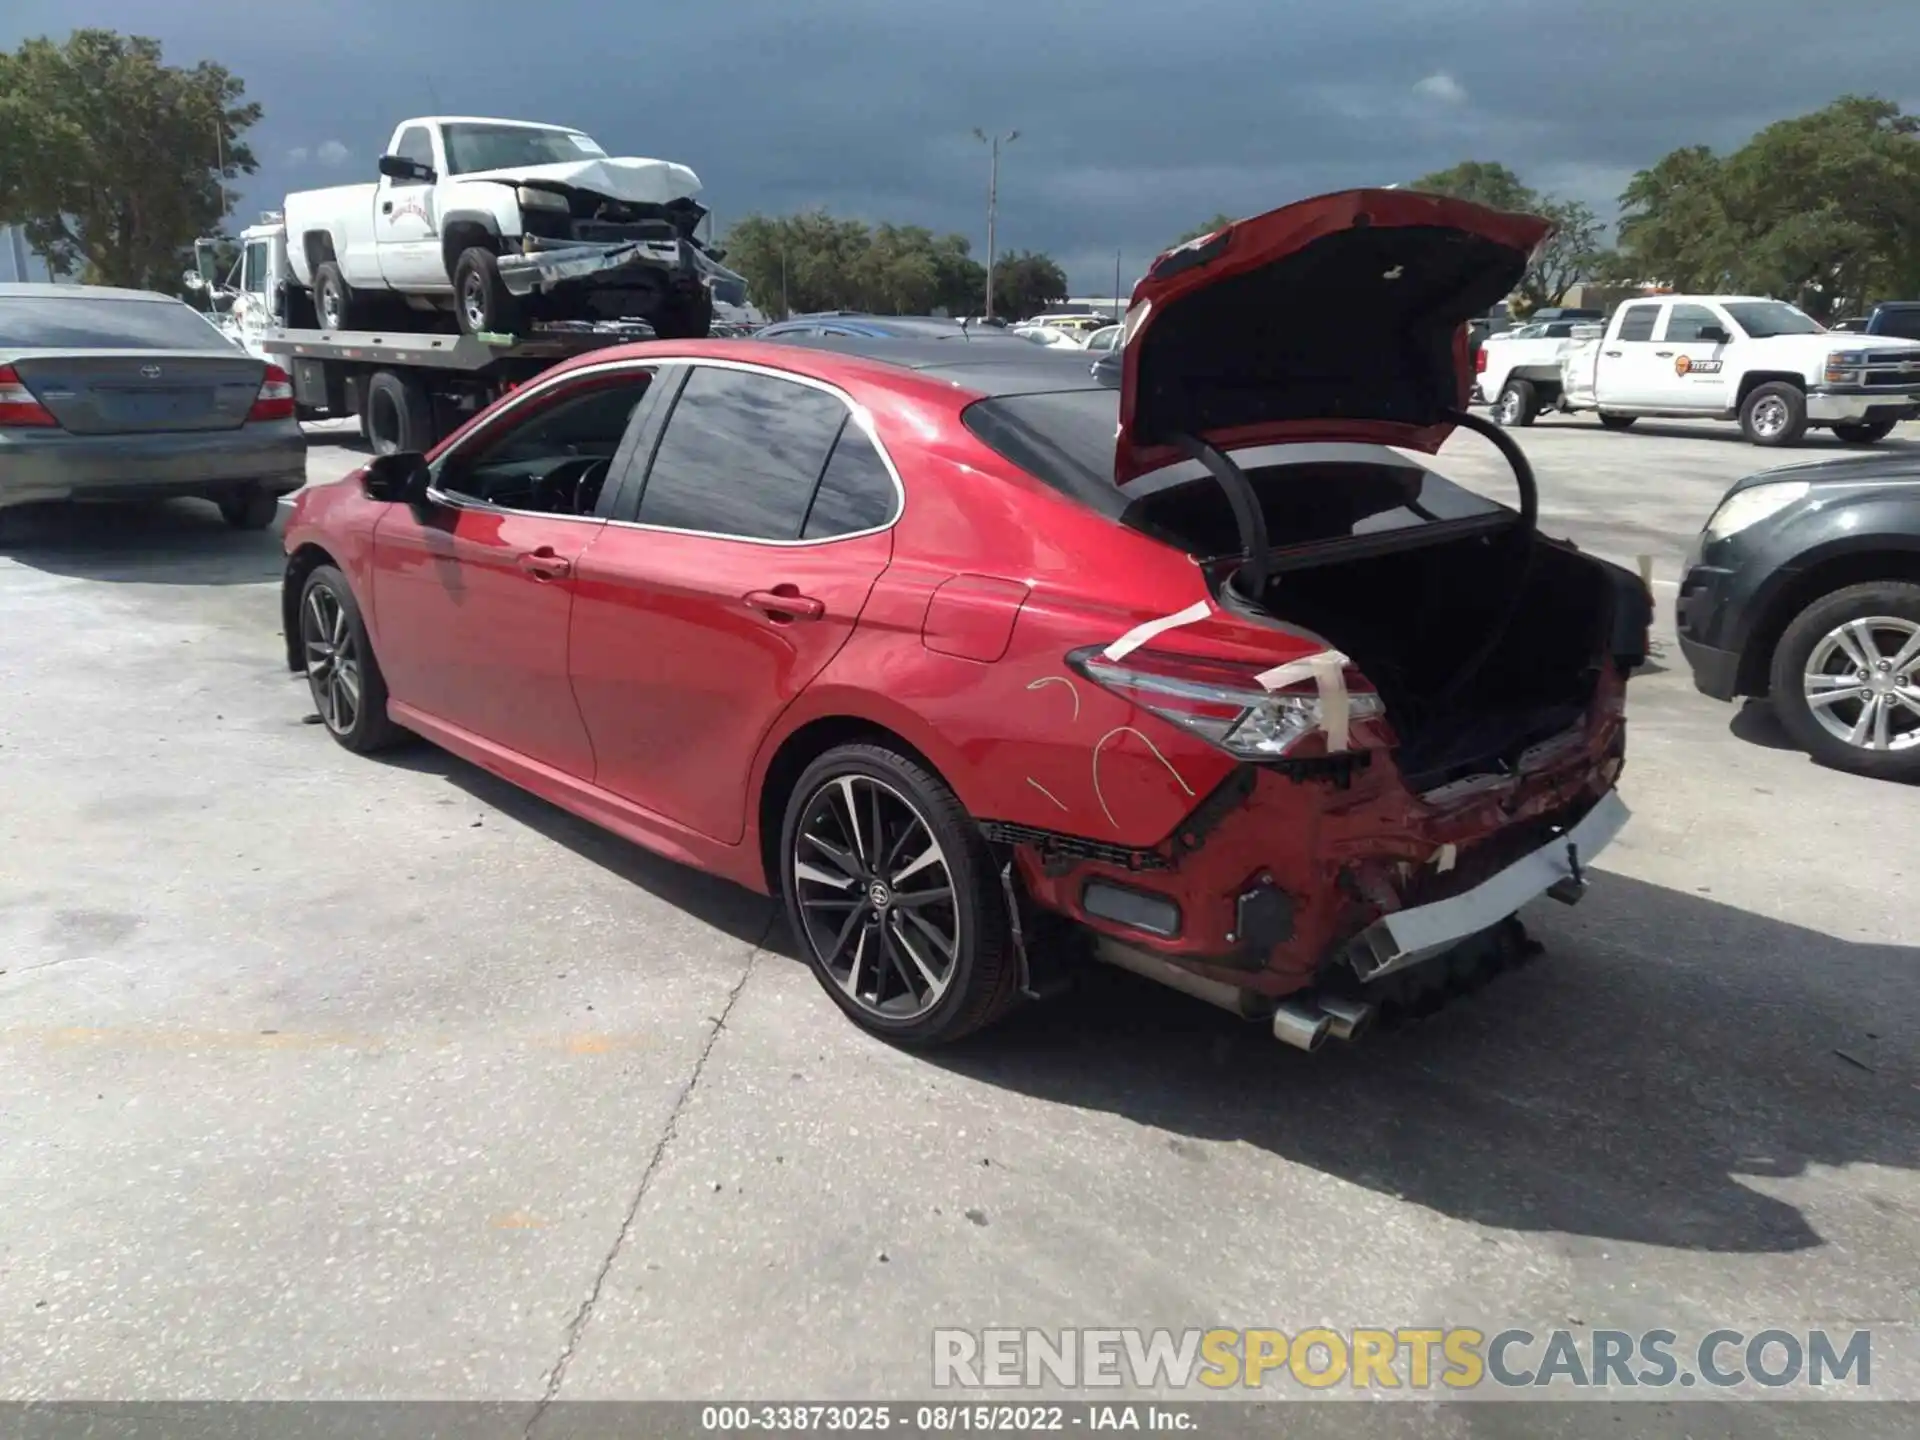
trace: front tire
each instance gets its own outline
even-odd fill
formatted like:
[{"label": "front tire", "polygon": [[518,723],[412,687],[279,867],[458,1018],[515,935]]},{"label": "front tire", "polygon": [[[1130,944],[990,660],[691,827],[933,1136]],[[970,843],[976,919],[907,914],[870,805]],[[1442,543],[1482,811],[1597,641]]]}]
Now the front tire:
[{"label": "front tire", "polygon": [[1521,379],[1508,380],[1493,406],[1493,419],[1504,428],[1531,426],[1540,410],[1536,389],[1531,382]]},{"label": "front tire", "polygon": [[1836,423],[1832,428],[1835,435],[1842,442],[1849,445],[1872,445],[1887,437],[1894,430],[1896,421],[1888,420],[1854,423]]},{"label": "front tire", "polygon": [[491,250],[476,245],[463,251],[457,261],[454,274],[457,319],[462,333],[469,335],[488,333],[515,334],[520,328],[525,317],[519,299],[509,292],[499,274],[497,257]]},{"label": "front tire", "polygon": [[1799,387],[1783,382],[1769,382],[1757,386],[1747,397],[1740,410],[1740,425],[1747,439],[1754,445],[1771,448],[1792,446],[1799,442],[1807,429],[1806,396]]},{"label": "front tire", "polygon": [[272,491],[258,487],[252,487],[236,494],[221,497],[217,503],[221,515],[228,525],[236,529],[250,531],[264,530],[271,526],[278,513],[278,496]]},{"label": "front tire", "polygon": [[329,564],[314,568],[303,586],[299,610],[300,652],[316,710],[332,737],[348,750],[365,754],[393,745],[406,737],[406,732],[387,716],[388,691],[366,630],[362,614],[343,573]]},{"label": "front tire", "polygon": [[948,786],[922,764],[880,744],[847,744],[829,751],[808,766],[789,797],[781,838],[781,883],[790,924],[820,985],[857,1025],[878,1037],[910,1046],[954,1041],[997,1020],[1016,999],[1019,971],[1005,899],[978,828]]},{"label": "front tire", "polygon": [[1776,713],[1791,736],[1820,763],[1873,778],[1920,781],[1920,584],[1881,580],[1847,587],[1812,602],[1790,623],[1776,647],[1770,672],[1770,693]]},{"label": "front tire", "polygon": [[1603,428],[1612,431],[1625,431],[1634,426],[1637,416],[1606,412],[1600,412],[1599,421]]}]

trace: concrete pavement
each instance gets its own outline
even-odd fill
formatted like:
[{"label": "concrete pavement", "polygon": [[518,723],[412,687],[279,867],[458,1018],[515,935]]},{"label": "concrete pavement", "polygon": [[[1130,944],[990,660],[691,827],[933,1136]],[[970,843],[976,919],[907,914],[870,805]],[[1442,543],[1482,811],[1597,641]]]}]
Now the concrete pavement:
[{"label": "concrete pavement", "polygon": [[[911,1056],[862,1037],[817,992],[769,903],[641,853],[426,746],[364,761],[332,744],[280,660],[276,537],[230,533],[208,507],[184,503],[142,511],[0,515],[0,1398],[543,1398],[926,1395],[932,1326],[1446,1325],[1695,1329],[1873,1325],[1877,1381],[1920,1398],[1920,935],[1913,924],[1915,794],[1817,768],[1786,747],[1769,719],[1697,697],[1676,657],[1633,682],[1626,798],[1636,814],[1580,907],[1529,913],[1547,956],[1409,1032],[1303,1057],[1205,1007],[1116,973],[948,1055]],[[1545,527],[1666,580],[1727,482],[1772,460],[1721,429],[1672,425],[1619,435],[1552,419],[1521,435],[1540,472]],[[1498,458],[1463,436],[1447,467],[1497,493]],[[330,446],[312,453],[315,480],[342,474],[358,457]]]}]

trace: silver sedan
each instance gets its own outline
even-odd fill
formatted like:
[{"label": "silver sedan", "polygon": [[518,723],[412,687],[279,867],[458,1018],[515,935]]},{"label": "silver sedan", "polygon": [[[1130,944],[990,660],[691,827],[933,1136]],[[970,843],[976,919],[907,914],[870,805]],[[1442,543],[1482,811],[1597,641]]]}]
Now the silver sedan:
[{"label": "silver sedan", "polygon": [[0,508],[39,501],[138,500],[183,496],[210,499],[236,528],[260,529],[273,523],[279,498],[304,484],[305,441],[297,423],[290,379],[284,371],[244,352],[186,304],[161,294],[105,287],[0,283]]}]

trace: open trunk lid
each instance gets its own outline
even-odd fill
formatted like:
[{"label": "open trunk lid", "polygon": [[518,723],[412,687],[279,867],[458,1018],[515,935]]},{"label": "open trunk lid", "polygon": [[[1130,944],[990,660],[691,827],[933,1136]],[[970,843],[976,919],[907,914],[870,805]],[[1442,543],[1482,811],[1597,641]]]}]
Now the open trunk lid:
[{"label": "open trunk lid", "polygon": [[1246,219],[1163,254],[1134,289],[1120,359],[1121,395],[1114,478],[1119,484],[1185,456],[1181,437],[1201,438],[1222,451],[1299,440],[1353,440],[1434,452],[1453,430],[1449,415],[1466,405],[1472,377],[1465,325],[1510,293],[1553,226],[1546,220],[1419,192],[1358,189],[1319,197]]}]

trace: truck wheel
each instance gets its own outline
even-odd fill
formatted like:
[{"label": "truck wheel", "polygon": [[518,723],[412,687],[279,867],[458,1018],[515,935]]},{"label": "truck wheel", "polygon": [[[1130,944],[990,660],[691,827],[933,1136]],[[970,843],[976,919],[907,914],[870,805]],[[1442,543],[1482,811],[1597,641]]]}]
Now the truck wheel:
[{"label": "truck wheel", "polygon": [[1837,438],[1847,445],[1871,445],[1887,437],[1894,430],[1895,422],[1891,420],[1855,423],[1837,423],[1832,428]]},{"label": "truck wheel", "polygon": [[337,263],[329,261],[318,265],[314,272],[313,303],[320,329],[336,331],[353,329],[364,308],[358,297],[346,281]]},{"label": "truck wheel", "polygon": [[1601,425],[1607,430],[1616,431],[1625,431],[1632,427],[1637,417],[1615,413],[1601,412],[1598,417]]},{"label": "truck wheel", "polygon": [[1535,388],[1532,383],[1521,379],[1509,380],[1501,392],[1493,408],[1493,419],[1504,428],[1531,426],[1540,408]]},{"label": "truck wheel", "polygon": [[229,526],[242,530],[263,530],[271,526],[278,514],[278,494],[263,487],[254,486],[220,498],[217,503],[221,515]]},{"label": "truck wheel", "polygon": [[702,286],[696,294],[672,293],[650,319],[658,337],[664,339],[705,338],[710,334],[713,316],[712,293]]},{"label": "truck wheel", "polygon": [[463,251],[456,264],[454,276],[457,316],[462,333],[470,335],[485,333],[515,334],[522,324],[522,308],[518,299],[507,290],[499,274],[497,258],[492,251],[475,245]]},{"label": "truck wheel", "polygon": [[431,397],[423,385],[408,377],[385,370],[374,373],[367,385],[363,425],[365,434],[375,453],[381,455],[407,451],[425,454],[437,440]]},{"label": "truck wheel", "polygon": [[1806,401],[1804,393],[1799,387],[1783,382],[1769,382],[1758,386],[1748,395],[1740,410],[1740,425],[1747,439],[1755,445],[1767,447],[1785,447],[1798,443],[1807,428]]},{"label": "truck wheel", "polygon": [[1881,580],[1845,587],[1813,601],[1789,624],[1775,648],[1770,672],[1770,698],[1784,728],[1815,760],[1835,768],[1885,780],[1920,780],[1920,584]]}]

